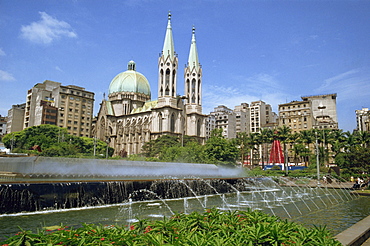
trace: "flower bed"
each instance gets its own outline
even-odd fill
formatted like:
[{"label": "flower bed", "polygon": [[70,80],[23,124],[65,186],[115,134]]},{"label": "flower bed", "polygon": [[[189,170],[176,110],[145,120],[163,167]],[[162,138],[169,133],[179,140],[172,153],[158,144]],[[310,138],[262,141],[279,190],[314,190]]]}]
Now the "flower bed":
[{"label": "flower bed", "polygon": [[50,227],[44,228],[37,233],[33,233],[29,231],[23,231],[1,243],[0,245],[117,245],[221,245],[251,245],[249,246],[259,245],[342,245],[336,241],[328,230],[324,227],[307,228],[301,225],[256,211],[232,211],[223,212],[216,209],[207,209],[204,213],[176,214],[172,217],[157,221],[141,220],[132,224],[123,226],[117,226],[113,225],[107,226],[86,224],[79,228],[70,228],[62,226]]}]

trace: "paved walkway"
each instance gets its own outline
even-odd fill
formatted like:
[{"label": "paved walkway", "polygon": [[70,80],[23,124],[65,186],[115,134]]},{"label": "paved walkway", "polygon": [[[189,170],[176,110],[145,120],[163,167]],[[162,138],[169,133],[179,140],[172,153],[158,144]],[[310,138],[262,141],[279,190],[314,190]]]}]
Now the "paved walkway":
[{"label": "paved walkway", "polygon": [[[334,181],[330,183],[324,183],[321,179],[319,186],[320,187],[332,188],[341,189],[348,189],[352,188],[354,183],[352,182],[340,182]],[[290,186],[311,187],[318,187],[318,185],[317,180],[310,180],[306,183],[297,182],[296,183],[297,179],[283,179],[285,182],[286,183],[281,185]]]}]

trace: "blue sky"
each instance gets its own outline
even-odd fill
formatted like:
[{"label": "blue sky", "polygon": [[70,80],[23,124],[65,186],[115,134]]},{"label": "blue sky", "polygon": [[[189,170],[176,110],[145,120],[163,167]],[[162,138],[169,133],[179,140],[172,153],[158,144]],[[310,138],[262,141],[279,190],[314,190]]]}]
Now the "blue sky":
[{"label": "blue sky", "polygon": [[263,1],[233,0],[164,1],[158,0],[108,0],[104,1],[90,0],[38,0],[34,1],[18,0],[0,0],[0,115],[6,115],[11,105],[25,102],[27,91],[37,83],[49,80],[60,82],[64,85],[75,84],[95,93],[95,115],[103,97],[103,93],[107,93],[110,82],[118,73],[125,71],[129,60],[135,60],[137,71],[145,75],[150,82],[153,99],[157,98],[158,56],[162,49],[167,23],[167,13],[171,11],[175,48],[179,58],[178,94],[183,94],[183,69],[188,57],[191,39],[192,26],[195,25],[199,58],[203,68],[203,113],[207,114],[220,104],[233,108],[243,102],[262,100],[271,105],[276,113],[278,104],[299,100],[301,96],[337,93],[337,108],[339,128],[352,131],[356,127],[355,110],[370,106],[370,1],[339,0],[335,1],[299,1],[267,0]]}]

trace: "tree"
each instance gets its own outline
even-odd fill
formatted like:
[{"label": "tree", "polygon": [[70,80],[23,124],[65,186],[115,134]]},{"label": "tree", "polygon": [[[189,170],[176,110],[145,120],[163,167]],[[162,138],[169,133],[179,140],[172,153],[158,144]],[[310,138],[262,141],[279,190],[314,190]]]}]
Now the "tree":
[{"label": "tree", "polygon": [[285,125],[283,125],[277,129],[276,135],[277,139],[283,143],[284,159],[284,164],[286,175],[288,175],[288,160],[287,149],[286,145],[289,139],[290,133],[291,133],[291,129]]},{"label": "tree", "polygon": [[307,149],[309,153],[306,152],[305,155],[305,162],[307,166],[310,162],[310,154],[311,150],[310,146],[314,143],[315,139],[314,134],[312,130],[305,130],[300,132],[299,141],[305,144],[305,148]]},{"label": "tree", "polygon": [[[7,148],[17,148],[17,151],[22,152],[27,152],[31,148],[36,145],[40,146],[42,151],[39,155],[48,156],[71,156],[79,154],[93,154],[94,141],[92,138],[80,137],[69,135],[67,129],[58,127],[59,126],[45,124],[37,126],[30,127],[18,132],[8,134],[3,138],[4,144]],[[107,143],[96,139],[96,149],[98,154],[105,153],[106,149]],[[114,150],[110,148],[108,153],[112,154]]]},{"label": "tree", "polygon": [[216,163],[222,162],[229,163],[235,163],[238,153],[238,149],[232,141],[225,139],[222,135],[222,129],[216,129],[212,131],[211,136],[207,141],[204,147],[205,154],[209,161]]},{"label": "tree", "polygon": [[267,161],[268,157],[267,152],[267,144],[271,144],[273,141],[273,132],[271,129],[265,128],[261,130],[260,135],[260,142],[262,145],[262,169],[264,169],[265,164],[265,160],[267,164]]},{"label": "tree", "polygon": [[361,146],[354,146],[350,148],[350,150],[343,154],[338,157],[341,157],[341,162],[336,164],[338,164],[341,168],[347,169],[352,171],[351,172],[362,175],[364,173],[369,173],[370,171],[370,148],[366,148]]},{"label": "tree", "polygon": [[167,148],[161,153],[160,154],[159,159],[162,161],[174,162],[189,163],[204,163],[206,162],[206,158],[204,154],[204,146],[194,141],[189,141],[184,147],[178,146],[171,147]]},{"label": "tree", "polygon": [[142,148],[143,152],[143,154],[147,157],[154,157],[158,158],[161,152],[164,152],[166,148],[177,146],[175,147],[180,147],[180,142],[178,137],[174,136],[167,135],[163,135],[154,140],[152,140],[144,144]]},{"label": "tree", "polygon": [[[251,148],[251,163],[252,165],[256,164],[256,160],[259,160],[259,151],[258,153],[259,146],[261,143],[260,134],[258,133],[249,133],[249,141]],[[257,163],[258,165],[258,162]]]},{"label": "tree", "polygon": [[357,131],[353,133],[355,134],[357,140],[361,145],[362,147],[367,148],[369,146],[370,142],[370,134],[369,132],[361,131]]},{"label": "tree", "polygon": [[241,163],[243,164],[245,160],[245,154],[249,152],[250,151],[250,147],[249,140],[248,136],[246,132],[238,132],[236,135],[235,144],[239,149],[239,156],[241,156]]}]

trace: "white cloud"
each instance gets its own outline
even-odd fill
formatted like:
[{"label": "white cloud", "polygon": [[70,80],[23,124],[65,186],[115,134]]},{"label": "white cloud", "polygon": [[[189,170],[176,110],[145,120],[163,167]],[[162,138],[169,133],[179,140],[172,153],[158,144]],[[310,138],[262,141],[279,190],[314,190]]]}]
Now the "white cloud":
[{"label": "white cloud", "polygon": [[351,70],[337,75],[325,80],[322,86],[317,89],[317,93],[337,93],[339,101],[347,101],[353,103],[355,100],[356,102],[361,98],[366,98],[368,101],[370,97],[370,74],[364,70],[360,69],[353,69]]},{"label": "white cloud", "polygon": [[0,50],[0,56],[5,56],[6,54],[5,53],[2,49],[1,47]]},{"label": "white cloud", "polygon": [[17,80],[13,77],[13,75],[5,71],[1,70],[0,71],[0,81],[13,81]]},{"label": "white cloud", "polygon": [[285,102],[287,98],[292,98],[284,92],[284,87],[280,85],[280,84],[274,76],[262,73],[249,77],[238,76],[231,78],[234,81],[229,84],[238,84],[238,87],[209,86],[205,85],[203,92],[203,113],[207,114],[215,109],[214,108],[220,105],[224,105],[232,109],[236,106],[242,103],[246,103],[250,104],[251,102],[261,100],[272,106],[275,112],[277,109],[277,105]]},{"label": "white cloud", "polygon": [[55,68],[57,71],[64,72],[59,66],[56,66]]},{"label": "white cloud", "polygon": [[48,44],[57,39],[63,37],[75,38],[77,35],[72,29],[68,23],[64,21],[60,21],[50,16],[44,12],[38,12],[41,16],[41,20],[37,21],[38,22],[33,22],[29,25],[21,27],[21,35],[22,37],[35,43],[41,43]]}]

